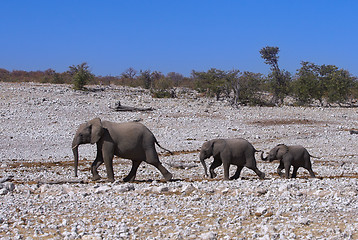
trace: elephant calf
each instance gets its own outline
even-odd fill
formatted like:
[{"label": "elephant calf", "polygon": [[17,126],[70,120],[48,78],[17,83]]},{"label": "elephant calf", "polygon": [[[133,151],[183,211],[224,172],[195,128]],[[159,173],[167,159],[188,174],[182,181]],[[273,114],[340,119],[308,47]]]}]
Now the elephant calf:
[{"label": "elephant calf", "polygon": [[206,164],[204,160],[213,156],[214,160],[210,167],[210,177],[213,178],[218,175],[213,170],[223,164],[224,170],[224,179],[229,180],[229,169],[231,164],[237,166],[236,172],[230,179],[239,179],[242,168],[245,166],[254,171],[260,178],[264,180],[265,174],[258,169],[256,165],[255,152],[258,152],[247,140],[240,138],[237,139],[214,139],[206,142],[202,145],[200,153],[200,160],[204,168],[205,174],[208,177]]},{"label": "elephant calf", "polygon": [[132,168],[128,176],[124,178],[124,181],[132,181],[135,179],[137,170],[141,162],[144,161],[156,167],[162,174],[167,181],[171,179],[172,175],[160,162],[155,147],[156,144],[163,149],[169,152],[170,151],[161,147],[151,131],[141,123],[132,122],[122,123],[117,123],[106,121],[102,121],[98,117],[80,125],[73,139],[72,146],[74,157],[75,176],[77,176],[78,160],[78,147],[80,144],[95,143],[97,144],[97,155],[95,160],[91,166],[91,171],[93,175],[93,180],[97,180],[100,179],[97,169],[102,163],[105,163],[108,180],[112,182],[114,181],[113,165],[113,159],[114,155],[124,158],[132,160]]},{"label": "elephant calf", "polygon": [[293,170],[291,177],[294,178],[296,177],[298,168],[302,167],[308,170],[310,174],[310,176],[314,178],[315,176],[314,172],[313,172],[311,164],[310,157],[312,157],[304,147],[299,145],[287,146],[283,144],[279,144],[271,150],[266,158],[263,157],[263,152],[261,155],[261,159],[265,161],[269,161],[271,162],[275,160],[279,160],[280,162],[277,172],[281,178],[282,176],[283,178],[282,169],[285,169],[285,177],[288,178],[290,177],[290,170],[292,164]]}]

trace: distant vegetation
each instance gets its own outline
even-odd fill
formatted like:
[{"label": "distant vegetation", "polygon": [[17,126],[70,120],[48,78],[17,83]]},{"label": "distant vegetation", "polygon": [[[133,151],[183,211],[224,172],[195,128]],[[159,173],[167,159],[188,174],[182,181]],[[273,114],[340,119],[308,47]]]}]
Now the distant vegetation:
[{"label": "distant vegetation", "polygon": [[70,66],[68,72],[58,73],[51,69],[44,71],[24,71],[18,70],[10,71],[0,68],[0,81],[7,82],[33,82],[63,84],[72,84],[75,90],[86,90],[85,85],[92,84],[108,85],[112,84],[149,89],[153,97],[164,98],[171,98],[176,96],[175,88],[182,87],[196,90],[203,96],[214,97],[218,100],[229,100],[233,106],[244,105],[275,105],[290,104],[304,106],[314,105],[329,106],[333,104],[355,105],[358,98],[358,82],[357,77],[353,76],[346,70],[340,69],[334,65],[318,65],[308,62],[301,62],[301,68],[292,74],[280,68],[278,62],[279,48],[267,46],[260,50],[261,57],[270,67],[271,72],[265,77],[263,74],[237,70],[226,71],[212,68],[205,72],[193,70],[190,77],[184,77],[181,73],[171,72],[166,75],[158,71],[144,70],[138,71],[130,67],[119,76],[96,76],[92,74],[87,63]]}]

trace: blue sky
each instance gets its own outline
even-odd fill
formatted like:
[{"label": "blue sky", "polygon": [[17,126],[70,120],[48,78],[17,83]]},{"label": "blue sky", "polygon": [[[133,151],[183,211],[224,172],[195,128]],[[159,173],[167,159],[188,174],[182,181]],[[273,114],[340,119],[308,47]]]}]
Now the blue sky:
[{"label": "blue sky", "polygon": [[213,68],[224,70],[237,69],[268,74],[269,68],[260,57],[259,50],[266,46],[276,46],[280,48],[279,66],[294,74],[299,67],[301,61],[308,61],[317,64],[332,64],[349,71],[358,77],[358,1],[338,0],[334,1],[324,0],[248,0],[244,1],[224,0],[217,1],[185,0],[138,0],[122,1],[118,0],[88,1],[75,0],[17,1],[3,0],[0,6],[0,68],[31,71],[53,69],[59,72],[67,71],[69,66],[87,62],[95,75],[108,75],[117,76],[130,67],[139,70],[156,70],[164,73],[177,72],[189,77],[192,70],[203,71]]}]

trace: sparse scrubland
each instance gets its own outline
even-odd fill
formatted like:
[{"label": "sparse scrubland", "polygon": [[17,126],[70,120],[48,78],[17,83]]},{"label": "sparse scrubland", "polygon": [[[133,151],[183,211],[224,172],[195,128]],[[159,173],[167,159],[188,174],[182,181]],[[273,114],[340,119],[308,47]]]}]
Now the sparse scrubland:
[{"label": "sparse scrubland", "polygon": [[[150,90],[116,86],[88,86],[89,91],[75,91],[69,84],[12,83],[0,82],[0,182],[0,238],[5,239],[220,239],[358,239],[358,165],[357,134],[350,134],[350,130],[357,128],[358,118],[358,108],[283,106],[279,107],[239,106],[233,107],[231,101],[205,97],[196,91],[180,88],[174,88],[176,98],[153,98]],[[116,122],[140,121],[152,131],[161,145],[173,151],[173,156],[158,150],[161,162],[175,176],[172,182],[162,182],[160,171],[143,162],[138,170],[136,181],[132,183],[125,183],[121,180],[128,174],[131,164],[129,160],[114,158],[115,183],[106,183],[105,166],[100,166],[101,181],[92,182],[89,168],[96,155],[96,145],[84,145],[79,148],[80,160],[78,179],[74,177],[71,142],[78,125],[95,117]],[[267,151],[279,144],[300,144],[306,147],[310,154],[321,158],[312,160],[313,171],[318,178],[312,179],[307,171],[300,167],[297,179],[282,179],[276,173],[278,162],[264,162],[256,155],[258,168],[266,174],[266,180],[260,180],[252,170],[244,168],[239,180],[223,181],[222,166],[217,169],[218,176],[214,179],[204,178],[204,171],[199,161],[199,150],[203,142],[215,138],[229,138],[242,137],[251,142],[256,149]],[[122,105],[140,108],[153,108],[153,111],[114,111],[113,107],[119,100]],[[236,169],[231,166],[232,175]]]}]

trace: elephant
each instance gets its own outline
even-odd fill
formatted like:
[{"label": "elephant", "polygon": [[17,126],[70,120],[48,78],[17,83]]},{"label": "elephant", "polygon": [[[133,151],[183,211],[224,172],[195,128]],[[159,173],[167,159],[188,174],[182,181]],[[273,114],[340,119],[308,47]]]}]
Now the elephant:
[{"label": "elephant", "polygon": [[[256,165],[255,152],[260,152],[255,149],[251,143],[246,140],[242,138],[237,138],[235,139],[215,139],[205,142],[202,146],[200,152],[200,161],[204,168],[205,174],[208,177],[206,164],[204,160],[213,156],[214,160],[209,169],[211,178],[214,178],[218,175],[213,171],[222,164],[224,168],[224,180],[228,180],[239,179],[241,171],[244,166],[254,171],[258,175],[260,179],[264,179],[265,174],[258,169]],[[237,166],[236,172],[233,176],[229,178],[229,169],[231,164]]]},{"label": "elephant", "polygon": [[114,155],[123,158],[132,160],[132,167],[128,175],[123,180],[126,182],[135,180],[137,170],[141,162],[144,161],[152,165],[158,169],[164,177],[167,182],[172,178],[172,174],[163,166],[159,160],[158,155],[155,148],[155,144],[172,154],[170,151],[160,146],[154,135],[147,127],[140,123],[136,122],[130,122],[118,123],[107,121],[103,121],[99,118],[95,118],[80,125],[73,139],[72,146],[74,157],[74,169],[75,177],[77,177],[78,163],[78,145],[90,143],[92,144],[96,143],[97,147],[97,156],[91,166],[91,172],[93,176],[93,180],[98,180],[101,178],[98,173],[97,168],[103,163],[105,163],[108,181],[114,182],[113,161]]},{"label": "elephant", "polygon": [[315,178],[315,175],[312,169],[312,165],[310,159],[310,157],[318,158],[313,156],[308,153],[307,149],[300,145],[287,146],[284,144],[279,144],[271,150],[268,154],[266,158],[263,157],[263,151],[261,154],[261,159],[265,161],[269,161],[271,162],[275,160],[279,160],[280,162],[278,169],[277,167],[277,172],[281,178],[282,176],[283,178],[282,169],[285,169],[285,177],[288,178],[290,177],[290,169],[292,164],[293,170],[291,178],[296,178],[298,167],[302,167],[308,170],[312,178]]}]

